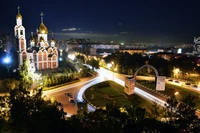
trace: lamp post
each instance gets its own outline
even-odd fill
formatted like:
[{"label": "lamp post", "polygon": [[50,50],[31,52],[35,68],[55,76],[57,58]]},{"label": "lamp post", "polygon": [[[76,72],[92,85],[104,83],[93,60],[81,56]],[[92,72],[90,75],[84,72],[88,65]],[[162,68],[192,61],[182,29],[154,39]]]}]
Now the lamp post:
[{"label": "lamp post", "polygon": [[175,78],[177,78],[178,79],[180,71],[180,69],[179,68],[175,68],[173,69],[174,77]]}]

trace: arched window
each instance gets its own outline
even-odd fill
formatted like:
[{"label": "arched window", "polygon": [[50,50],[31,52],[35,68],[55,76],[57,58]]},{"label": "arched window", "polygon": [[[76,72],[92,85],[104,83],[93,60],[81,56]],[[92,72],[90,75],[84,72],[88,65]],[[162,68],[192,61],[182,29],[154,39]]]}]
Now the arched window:
[{"label": "arched window", "polygon": [[46,61],[47,59],[47,53],[46,49],[43,53],[43,60]]},{"label": "arched window", "polygon": [[56,55],[53,55],[52,60],[55,61],[57,57]]},{"label": "arched window", "polygon": [[54,50],[54,53],[57,57],[58,53],[57,50]]},{"label": "arched window", "polygon": [[26,52],[23,52],[22,55],[22,59],[24,62],[27,58],[27,56]]},{"label": "arched window", "polygon": [[21,28],[20,33],[20,35],[23,35],[23,30]]},{"label": "arched window", "polygon": [[42,52],[40,51],[39,50],[38,55],[39,59],[37,60],[42,61]]},{"label": "arched window", "polygon": [[24,44],[25,46],[24,41],[24,40],[25,39],[21,38],[21,50],[24,50],[25,48]]},{"label": "arched window", "polygon": [[33,59],[36,63],[37,60],[36,51],[34,51],[33,54]]}]

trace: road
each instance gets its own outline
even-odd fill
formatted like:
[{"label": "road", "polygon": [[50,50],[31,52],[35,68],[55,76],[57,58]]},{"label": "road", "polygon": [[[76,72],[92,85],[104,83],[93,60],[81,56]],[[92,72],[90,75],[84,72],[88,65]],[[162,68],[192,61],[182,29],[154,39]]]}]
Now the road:
[{"label": "road", "polygon": [[81,81],[77,83],[71,84],[61,87],[58,88],[54,90],[44,91],[43,94],[45,96],[49,99],[53,98],[57,101],[61,103],[63,106],[64,111],[67,112],[67,117],[69,117],[74,114],[77,114],[77,105],[74,105],[68,102],[68,99],[66,95],[65,94],[65,93],[69,93],[75,98],[73,99],[77,99],[78,93],[82,87],[83,87],[94,80],[95,80],[94,76],[93,78],[87,78],[81,79]]},{"label": "road", "polygon": [[[135,93],[148,100],[153,101],[157,103],[162,106],[165,106],[167,98],[165,96],[159,95],[158,94],[148,90],[148,89],[145,88],[141,86],[137,85],[136,85],[135,89]],[[113,82],[115,82],[122,85],[123,87],[124,85],[124,80],[126,76],[126,75],[119,74],[111,72],[110,71],[103,68],[101,68],[100,71],[101,74],[105,74],[103,75],[106,76],[108,79],[113,80],[115,81]],[[196,114],[200,119],[200,110],[198,110],[197,109]]]},{"label": "road", "polygon": [[[101,68],[98,70],[99,76],[96,77],[92,79],[90,78],[81,79],[81,82],[61,87],[55,90],[52,90],[44,92],[44,96],[45,95],[49,98],[53,97],[59,102],[63,105],[64,111],[67,112],[69,118],[72,115],[77,113],[77,106],[69,103],[66,96],[63,94],[67,92],[72,94],[76,100],[76,101],[81,102],[83,101],[83,95],[85,90],[91,86],[100,82],[107,80],[112,80],[117,83],[123,86],[124,86],[124,83],[125,75],[114,73],[110,71],[103,68]],[[166,104],[166,100],[167,98],[165,97],[152,92],[141,86],[136,85],[138,86],[135,87],[135,93],[143,97],[148,100],[153,101],[157,103],[162,106],[163,106]],[[94,111],[95,109],[95,108],[91,106],[87,106],[90,111]],[[197,115],[200,116],[200,112],[197,112]]]}]

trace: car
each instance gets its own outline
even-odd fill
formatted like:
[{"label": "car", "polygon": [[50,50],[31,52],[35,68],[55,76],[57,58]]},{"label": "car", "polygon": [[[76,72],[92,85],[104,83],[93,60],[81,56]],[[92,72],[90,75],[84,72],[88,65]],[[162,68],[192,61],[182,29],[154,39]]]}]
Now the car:
[{"label": "car", "polygon": [[189,83],[185,83],[185,85],[192,85]]},{"label": "car", "polygon": [[75,105],[76,104],[75,100],[71,100],[69,101],[70,103]]},{"label": "car", "polygon": [[76,103],[73,97],[71,96],[69,97],[68,98],[68,102],[72,104],[76,104]]},{"label": "car", "polygon": [[66,96],[70,97],[72,95],[69,93],[65,93]]},{"label": "car", "polygon": [[198,86],[196,85],[194,85],[191,87],[198,88]]}]

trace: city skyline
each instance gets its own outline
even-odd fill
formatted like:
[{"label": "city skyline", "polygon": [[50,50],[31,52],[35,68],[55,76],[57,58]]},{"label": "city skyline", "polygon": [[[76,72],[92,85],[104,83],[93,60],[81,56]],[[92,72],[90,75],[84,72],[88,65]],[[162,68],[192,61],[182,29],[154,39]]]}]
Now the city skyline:
[{"label": "city skyline", "polygon": [[54,38],[63,39],[72,37],[75,38],[89,38],[89,39],[105,41],[111,40],[115,40],[123,42],[146,42],[169,43],[193,43],[193,37],[200,35],[200,25],[199,27],[200,20],[198,17],[198,9],[199,1],[190,2],[186,0],[178,1],[169,1],[165,2],[153,1],[149,1],[145,0],[141,2],[128,0],[122,1],[118,0],[112,1],[94,1],[88,0],[83,2],[79,0],[71,1],[58,0],[54,3],[45,0],[41,2],[37,0],[35,1],[13,1],[11,5],[8,0],[2,4],[2,8],[0,10],[4,19],[1,23],[0,29],[0,33],[7,33],[5,32],[13,33],[13,29],[15,24],[15,19],[17,12],[17,7],[20,6],[20,11],[23,18],[23,25],[26,29],[27,38],[31,35],[31,31],[35,33],[40,24],[40,12],[44,12],[44,22],[49,31],[49,36],[52,31],[56,37]]}]

